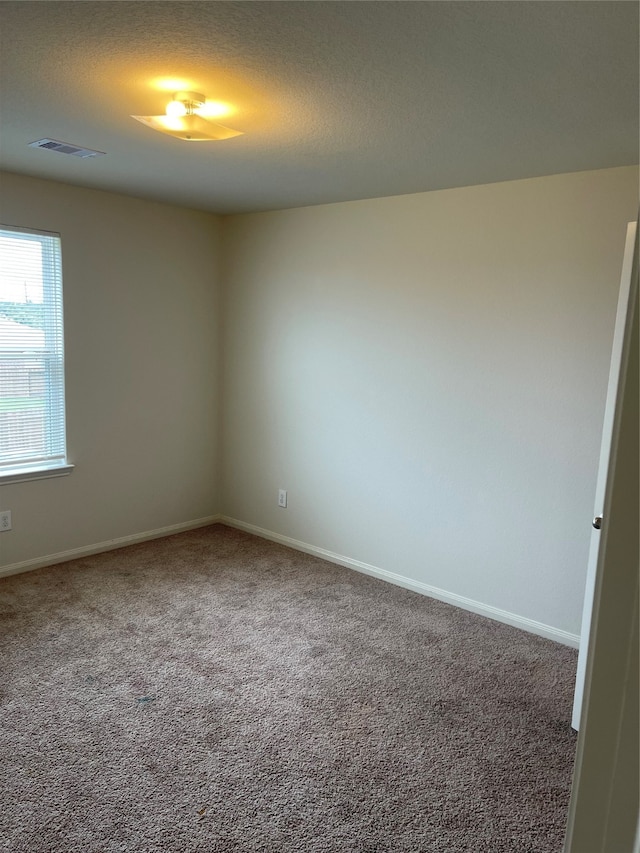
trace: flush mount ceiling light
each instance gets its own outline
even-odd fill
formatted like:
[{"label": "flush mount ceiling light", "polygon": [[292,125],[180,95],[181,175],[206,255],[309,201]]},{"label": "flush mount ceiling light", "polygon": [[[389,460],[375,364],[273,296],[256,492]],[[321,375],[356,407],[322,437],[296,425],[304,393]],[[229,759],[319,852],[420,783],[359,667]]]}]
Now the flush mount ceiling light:
[{"label": "flush mount ceiling light", "polygon": [[202,115],[206,100],[204,95],[196,92],[188,91],[182,91],[176,93],[166,109],[166,115],[154,116],[131,116],[135,119],[157,131],[188,141],[209,141],[222,140],[240,135],[244,132],[232,129],[212,121]]}]

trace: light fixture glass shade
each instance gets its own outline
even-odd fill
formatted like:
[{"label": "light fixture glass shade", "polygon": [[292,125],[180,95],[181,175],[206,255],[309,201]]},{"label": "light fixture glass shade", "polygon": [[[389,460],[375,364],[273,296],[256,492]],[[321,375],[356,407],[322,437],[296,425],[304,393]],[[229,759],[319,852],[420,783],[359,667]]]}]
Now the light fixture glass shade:
[{"label": "light fixture glass shade", "polygon": [[131,116],[135,119],[153,129],[177,138],[189,141],[203,141],[222,140],[240,135],[244,132],[235,130],[208,120],[198,115],[172,116],[168,115],[154,116]]}]

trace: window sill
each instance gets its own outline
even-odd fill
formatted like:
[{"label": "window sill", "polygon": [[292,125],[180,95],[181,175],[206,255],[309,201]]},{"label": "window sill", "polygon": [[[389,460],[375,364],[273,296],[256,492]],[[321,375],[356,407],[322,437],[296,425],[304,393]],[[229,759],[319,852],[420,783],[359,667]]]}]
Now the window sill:
[{"label": "window sill", "polygon": [[37,480],[65,476],[72,472],[74,465],[66,463],[61,465],[24,468],[17,468],[0,474],[0,484],[4,485],[32,480]]}]

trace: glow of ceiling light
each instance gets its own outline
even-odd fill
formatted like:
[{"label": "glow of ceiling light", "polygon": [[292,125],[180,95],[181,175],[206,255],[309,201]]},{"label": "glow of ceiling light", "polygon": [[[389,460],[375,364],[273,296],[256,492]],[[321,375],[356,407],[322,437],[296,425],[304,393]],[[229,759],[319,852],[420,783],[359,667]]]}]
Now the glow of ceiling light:
[{"label": "glow of ceiling light", "polygon": [[206,118],[217,118],[232,115],[235,111],[231,104],[220,101],[213,101],[207,100],[200,108],[196,110],[197,114]]},{"label": "glow of ceiling light", "polygon": [[187,108],[184,103],[178,100],[173,100],[167,104],[166,108],[166,112],[167,116],[175,117],[179,116],[183,116],[187,114]]},{"label": "glow of ceiling light", "polygon": [[159,91],[174,92],[188,90],[192,89],[194,85],[193,81],[182,78],[167,78],[157,78],[151,81],[150,84],[153,88]]}]

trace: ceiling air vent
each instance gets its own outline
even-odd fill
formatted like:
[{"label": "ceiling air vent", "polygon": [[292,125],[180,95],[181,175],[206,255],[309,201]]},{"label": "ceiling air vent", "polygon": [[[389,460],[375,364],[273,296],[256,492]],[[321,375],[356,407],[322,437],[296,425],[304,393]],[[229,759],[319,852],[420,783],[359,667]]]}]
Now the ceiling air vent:
[{"label": "ceiling air vent", "polygon": [[56,151],[60,153],[77,156],[81,158],[90,158],[104,155],[105,152],[98,151],[81,147],[71,144],[52,139],[46,138],[29,143],[29,147],[45,149]]}]

